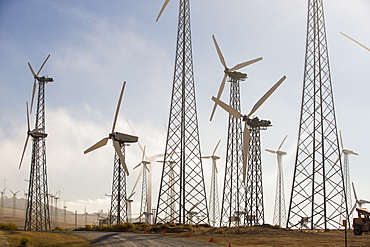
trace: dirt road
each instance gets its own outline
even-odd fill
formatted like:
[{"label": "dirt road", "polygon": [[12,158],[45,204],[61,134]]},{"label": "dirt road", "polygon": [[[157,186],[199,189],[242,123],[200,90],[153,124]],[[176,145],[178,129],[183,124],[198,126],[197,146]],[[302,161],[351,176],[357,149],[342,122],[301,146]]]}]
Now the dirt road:
[{"label": "dirt road", "polygon": [[97,246],[110,246],[114,247],[118,246],[137,247],[151,247],[174,246],[178,247],[201,246],[213,246],[211,247],[220,246],[216,244],[201,242],[196,240],[188,239],[178,239],[170,237],[165,235],[137,233],[113,232],[77,232],[68,232],[68,234],[76,235],[85,239]]}]

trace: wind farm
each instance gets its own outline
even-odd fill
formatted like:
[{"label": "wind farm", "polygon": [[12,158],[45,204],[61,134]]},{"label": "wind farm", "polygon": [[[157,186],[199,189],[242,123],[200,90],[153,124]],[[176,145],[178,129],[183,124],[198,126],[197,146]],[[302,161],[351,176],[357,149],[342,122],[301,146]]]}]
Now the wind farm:
[{"label": "wind farm", "polygon": [[[42,211],[29,211],[30,219],[23,224],[31,231],[49,230],[67,221],[72,226],[90,224],[114,225],[124,223],[207,225],[214,227],[258,226],[267,224],[300,230],[302,219],[308,219],[302,229],[310,230],[343,229],[340,220],[347,220],[349,225],[356,214],[353,204],[366,208],[370,195],[366,189],[368,172],[365,128],[352,128],[368,121],[366,92],[368,79],[365,69],[370,59],[368,52],[370,37],[362,31],[365,22],[356,20],[355,15],[367,20],[368,3],[357,3],[349,9],[347,3],[335,4],[329,0],[293,4],[285,17],[280,13],[282,2],[273,7],[264,3],[231,1],[233,16],[220,22],[217,17],[223,12],[219,3],[169,0],[150,2],[144,7],[129,3],[131,10],[123,10],[128,15],[122,18],[116,10],[124,8],[118,2],[106,7],[96,17],[97,2],[88,7],[82,2],[78,5],[57,3],[46,6],[33,5],[56,11],[62,16],[71,15],[62,31],[44,40],[34,37],[26,44],[30,49],[23,50],[15,30],[8,33],[17,43],[4,39],[9,49],[0,48],[0,54],[10,58],[1,73],[3,80],[3,112],[0,149],[4,158],[1,168],[0,181],[5,181],[1,188],[1,215],[9,213],[7,199],[12,199],[10,215],[27,218],[19,209],[33,206],[34,197],[45,198]],[[322,67],[324,82],[311,85],[316,78],[307,65],[313,63],[310,53],[316,43],[308,43],[304,40],[316,39],[308,30],[307,12],[325,9],[325,18],[319,24],[326,33],[317,38],[330,59],[330,70]],[[33,171],[35,155],[44,158],[44,191],[35,193],[37,172]],[[285,196],[286,219],[274,221],[278,192]],[[46,227],[32,226],[32,214],[44,215]],[[46,29],[55,27],[60,19],[58,15],[41,25]],[[329,207],[318,201],[328,201],[315,195],[334,193]],[[264,20],[253,25],[250,20],[256,20],[258,12]],[[322,160],[334,166],[333,170],[323,168]],[[326,175],[334,178],[329,186],[325,185]],[[47,92],[35,91],[44,82]],[[313,199],[303,207],[298,206],[307,201],[301,194]],[[72,23],[82,19],[83,26],[73,27]],[[320,177],[311,186],[309,176]],[[39,70],[35,71],[31,64],[42,64]],[[314,214],[310,215],[310,205],[315,205]],[[15,199],[25,195],[27,199],[21,202]],[[345,135],[344,146],[339,128]],[[284,163],[279,157],[284,149]],[[46,143],[37,148],[36,141]],[[344,19],[336,16],[345,12]],[[5,20],[12,20],[11,16],[5,15]],[[313,57],[324,57],[323,52]],[[230,99],[227,93],[230,82]],[[356,185],[356,197],[352,183]],[[76,225],[74,215],[78,215]]]}]

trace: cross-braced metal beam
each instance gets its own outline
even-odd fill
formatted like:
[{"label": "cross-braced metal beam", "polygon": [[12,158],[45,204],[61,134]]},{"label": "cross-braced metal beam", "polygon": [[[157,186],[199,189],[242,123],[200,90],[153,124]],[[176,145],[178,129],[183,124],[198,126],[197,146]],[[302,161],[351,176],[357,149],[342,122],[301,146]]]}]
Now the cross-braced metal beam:
[{"label": "cross-braced metal beam", "polygon": [[340,154],[332,88],[329,64],[324,16],[323,0],[308,0],[308,14],[305,67],[301,111],[298,141],[292,188],[288,216],[287,227],[293,227],[306,218],[310,229],[321,229],[338,228],[342,225],[341,219],[347,219],[348,215],[347,203],[345,197],[344,179],[341,161],[339,158]]},{"label": "cross-braced metal beam", "polygon": [[181,223],[185,224],[190,218],[191,224],[196,224],[209,223],[204,180],[200,149],[198,125],[196,106],[193,67],[191,37],[189,0],[180,0],[177,43],[172,95],[167,137],[161,182],[158,200],[156,219],[156,223],[166,222]]}]

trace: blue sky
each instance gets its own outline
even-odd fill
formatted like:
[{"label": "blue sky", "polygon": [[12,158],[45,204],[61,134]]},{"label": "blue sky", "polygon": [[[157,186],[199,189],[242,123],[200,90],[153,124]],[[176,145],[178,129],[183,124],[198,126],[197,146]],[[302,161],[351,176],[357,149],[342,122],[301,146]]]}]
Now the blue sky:
[{"label": "blue sky", "polygon": [[[28,187],[24,179],[28,178],[31,150],[29,145],[21,171],[18,166],[27,130],[25,102],[30,101],[33,79],[27,65],[29,61],[36,71],[49,53],[51,57],[41,73],[54,78],[55,82],[46,85],[46,110],[47,156],[49,187],[51,192],[62,191],[61,199],[67,201],[68,209],[82,212],[85,205],[90,212],[109,208],[109,202],[103,194],[111,192],[113,149],[110,145],[83,156],[83,151],[109,133],[122,82],[126,80],[127,84],[116,129],[122,132],[131,133],[125,119],[129,119],[149,155],[164,152],[165,140],[165,125],[168,120],[175,52],[178,10],[178,1],[171,1],[159,21],[154,22],[162,5],[162,0],[143,0],[139,2],[130,0],[107,1],[0,0],[0,135],[0,181],[6,180],[6,185],[14,191]],[[247,73],[249,78],[241,86],[242,111],[246,113],[265,91],[283,75],[287,75],[287,80],[255,114],[261,118],[270,119],[274,127],[262,132],[262,148],[276,149],[285,135],[289,135],[283,148],[288,154],[284,159],[286,203],[289,199],[298,129],[303,76],[307,10],[307,1],[275,0],[234,0],[224,1],[203,0],[191,2],[191,13],[195,82],[202,154],[207,155],[211,153],[218,140],[222,140],[218,150],[219,182],[221,188],[223,177],[227,123],[227,114],[218,108],[212,123],[209,118],[213,104],[210,98],[216,94],[223,75],[223,68],[218,59],[211,36],[215,35],[229,67],[241,62],[263,56],[263,60],[241,70]],[[369,46],[370,1],[366,0],[324,0],[331,71],[338,127],[343,132],[344,146],[357,152],[359,156],[350,158],[351,178],[356,184],[357,193],[361,198],[370,199],[370,193],[368,189],[369,159],[368,142],[370,135],[366,127],[370,113],[368,96],[370,91],[368,68],[370,61],[369,52],[338,33],[343,32]],[[272,218],[276,173],[276,157],[264,151],[262,155],[264,181],[266,222],[272,224]],[[141,154],[137,144],[132,144],[126,151],[127,164],[132,172],[128,179],[129,191],[139,171],[131,169],[140,162]],[[157,169],[153,163],[154,205],[156,200],[161,169],[159,162]],[[210,171],[211,161],[207,160],[202,163],[206,171]],[[228,102],[228,84],[221,99]],[[210,172],[205,172],[206,186],[210,186]],[[139,203],[139,190],[134,197],[135,206]]]}]

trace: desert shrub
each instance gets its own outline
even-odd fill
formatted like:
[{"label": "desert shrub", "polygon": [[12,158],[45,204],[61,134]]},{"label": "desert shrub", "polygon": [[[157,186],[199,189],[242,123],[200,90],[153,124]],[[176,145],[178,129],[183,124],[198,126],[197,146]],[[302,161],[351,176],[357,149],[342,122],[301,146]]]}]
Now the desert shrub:
[{"label": "desert shrub", "polygon": [[18,227],[13,223],[0,223],[0,229],[5,230],[18,230]]},{"label": "desert shrub", "polygon": [[218,229],[214,232],[217,234],[224,234],[225,232],[225,230],[223,229]]},{"label": "desert shrub", "polygon": [[93,229],[91,225],[87,224],[85,226],[85,230],[88,231],[92,231]]},{"label": "desert shrub", "polygon": [[169,223],[169,225],[168,223],[169,227],[176,227],[178,226],[174,223]]},{"label": "desert shrub", "polygon": [[122,231],[126,232],[129,231],[133,231],[135,229],[135,225],[132,223],[126,222],[128,223],[120,223],[113,226],[113,231]]},{"label": "desert shrub", "polygon": [[31,244],[32,241],[30,237],[26,236],[22,236],[20,240],[20,246],[26,246],[30,244]]},{"label": "desert shrub", "polygon": [[61,227],[56,227],[51,231],[67,231],[67,230]]}]

